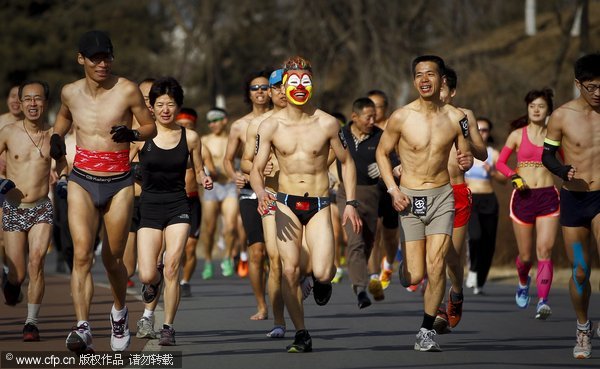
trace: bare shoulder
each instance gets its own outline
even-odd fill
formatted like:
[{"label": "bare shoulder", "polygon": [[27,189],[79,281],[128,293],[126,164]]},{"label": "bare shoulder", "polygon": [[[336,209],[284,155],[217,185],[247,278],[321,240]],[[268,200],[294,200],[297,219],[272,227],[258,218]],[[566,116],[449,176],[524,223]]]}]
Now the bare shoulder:
[{"label": "bare shoulder", "polygon": [[467,117],[467,112],[465,111],[469,109],[466,109],[458,108],[454,106],[447,104],[444,107],[445,110],[449,119],[454,122],[455,121],[457,122],[466,117]]},{"label": "bare shoulder", "polygon": [[185,128],[186,136],[186,140],[187,138],[188,142],[198,142],[200,139],[200,137],[198,133],[194,130],[187,128]]},{"label": "bare shoulder", "polygon": [[62,87],[61,92],[61,98],[64,104],[71,97],[81,93],[85,84],[85,79],[81,79],[74,82],[66,84]]},{"label": "bare shoulder", "polygon": [[13,133],[17,127],[17,125],[19,121],[7,124],[0,128],[0,136],[1,136],[5,139],[11,138]]},{"label": "bare shoulder", "polygon": [[321,126],[327,131],[333,131],[337,134],[340,128],[340,125],[337,119],[331,115],[319,109],[317,109],[314,114],[318,121]]},{"label": "bare shoulder", "polygon": [[116,87],[125,94],[129,96],[130,95],[134,95],[141,94],[138,85],[126,78],[122,77],[117,77],[117,82],[115,86]]},{"label": "bare shoulder", "polygon": [[392,130],[399,130],[404,122],[407,120],[410,115],[416,111],[415,107],[411,104],[406,105],[397,109],[391,114],[389,118],[386,127],[386,131],[389,127]]}]

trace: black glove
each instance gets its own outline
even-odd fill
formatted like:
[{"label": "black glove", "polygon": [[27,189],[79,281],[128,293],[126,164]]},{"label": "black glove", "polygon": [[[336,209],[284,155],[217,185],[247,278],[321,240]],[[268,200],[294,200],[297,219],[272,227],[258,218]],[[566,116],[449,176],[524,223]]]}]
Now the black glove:
[{"label": "black glove", "polygon": [[58,182],[56,184],[56,192],[58,196],[62,199],[66,199],[67,197],[67,190],[68,182],[66,176],[62,176]]},{"label": "black glove", "polygon": [[140,162],[131,162],[130,165],[132,174],[133,174],[135,180],[139,182],[143,181],[142,180],[142,167]]},{"label": "black glove", "polygon": [[56,133],[51,136],[50,143],[50,156],[55,160],[57,160],[61,158],[66,155],[66,148],[64,140],[65,139]]},{"label": "black glove", "polygon": [[5,194],[16,187],[14,182],[12,180],[8,179],[0,179],[0,194]]},{"label": "black glove", "polygon": [[139,141],[140,137],[139,131],[130,129],[123,125],[112,126],[110,133],[114,142],[121,143],[136,141]]}]

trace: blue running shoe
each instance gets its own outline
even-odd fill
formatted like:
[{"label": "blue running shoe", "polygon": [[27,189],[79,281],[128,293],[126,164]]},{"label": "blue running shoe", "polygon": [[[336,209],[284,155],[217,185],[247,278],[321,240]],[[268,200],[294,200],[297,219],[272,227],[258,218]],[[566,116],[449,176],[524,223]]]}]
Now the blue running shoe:
[{"label": "blue running shoe", "polygon": [[526,286],[521,286],[519,282],[517,290],[515,297],[516,303],[519,308],[524,309],[528,307],[530,301],[529,290],[531,279],[532,278],[528,276]]}]

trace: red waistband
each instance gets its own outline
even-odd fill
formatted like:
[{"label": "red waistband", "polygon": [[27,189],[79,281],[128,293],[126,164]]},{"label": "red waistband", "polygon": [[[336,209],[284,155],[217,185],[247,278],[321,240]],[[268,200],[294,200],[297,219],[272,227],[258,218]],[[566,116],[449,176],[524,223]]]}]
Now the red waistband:
[{"label": "red waistband", "polygon": [[81,148],[77,146],[76,149],[76,154],[74,160],[74,166],[80,169],[91,171],[110,172],[125,172],[130,171],[129,150],[111,151],[92,151]]}]

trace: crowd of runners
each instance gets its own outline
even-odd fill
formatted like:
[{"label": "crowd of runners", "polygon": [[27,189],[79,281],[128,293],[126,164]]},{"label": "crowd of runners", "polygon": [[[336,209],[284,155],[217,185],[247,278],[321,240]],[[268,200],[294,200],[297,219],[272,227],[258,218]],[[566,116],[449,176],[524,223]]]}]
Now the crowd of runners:
[{"label": "crowd of runners", "polygon": [[[100,255],[115,299],[110,314],[112,350],[125,351],[132,340],[125,296],[136,272],[145,311],[135,325],[138,339],[158,339],[159,345],[176,345],[175,317],[181,298],[193,296],[192,279],[197,264],[202,264],[201,280],[211,280],[219,271],[225,277],[247,277],[257,305],[249,319],[274,321],[266,336],[277,340],[286,336],[286,311],[294,329],[294,340],[286,348],[287,352],[311,352],[312,342],[304,317],[303,303],[311,294],[318,305],[326,305],[332,294],[332,284],[349,277],[359,310],[383,299],[397,267],[399,283],[410,291],[423,292],[423,321],[416,334],[415,351],[441,351],[434,336],[451,332],[461,321],[466,288],[482,294],[494,255],[500,208],[494,190],[509,182],[513,186],[509,209],[517,244],[515,306],[525,310],[531,301],[531,269],[535,265],[536,319],[547,320],[552,314],[550,293],[553,277],[552,252],[560,225],[572,271],[569,288],[577,322],[574,358],[590,358],[594,328],[589,316],[592,236],[600,242],[600,98],[600,53],[584,55],[574,63],[574,77],[579,96],[555,108],[552,89],[536,87],[525,93],[523,115],[511,122],[511,131],[499,152],[492,144],[493,121],[452,103],[458,87],[458,74],[437,55],[421,55],[412,60],[413,83],[418,98],[392,112],[387,95],[376,88],[355,99],[350,116],[318,109],[312,102],[313,73],[310,61],[300,56],[289,57],[279,68],[250,72],[244,84],[249,113],[231,123],[226,109],[214,106],[203,116],[184,104],[184,89],[173,77],[152,77],[136,83],[110,72],[114,61],[112,41],[104,31],[90,31],[81,36],[76,58],[86,77],[64,86],[60,94],[61,104],[54,122],[48,122],[49,86],[42,80],[29,80],[10,88],[7,101],[8,112],[0,116],[0,133],[3,259],[2,288],[6,304],[15,306],[26,299],[27,313],[23,328],[23,341],[40,341],[40,309],[44,293],[44,261],[51,243],[57,250],[61,266],[68,265],[75,319],[66,336],[66,348],[78,354],[95,350],[89,318],[94,291],[91,269],[96,255]],[[155,331],[155,309],[162,295],[164,320]],[[199,135],[198,124],[207,124],[210,134]],[[197,247],[203,246],[203,263],[196,261]],[[514,151],[517,166],[507,164]]]}]

